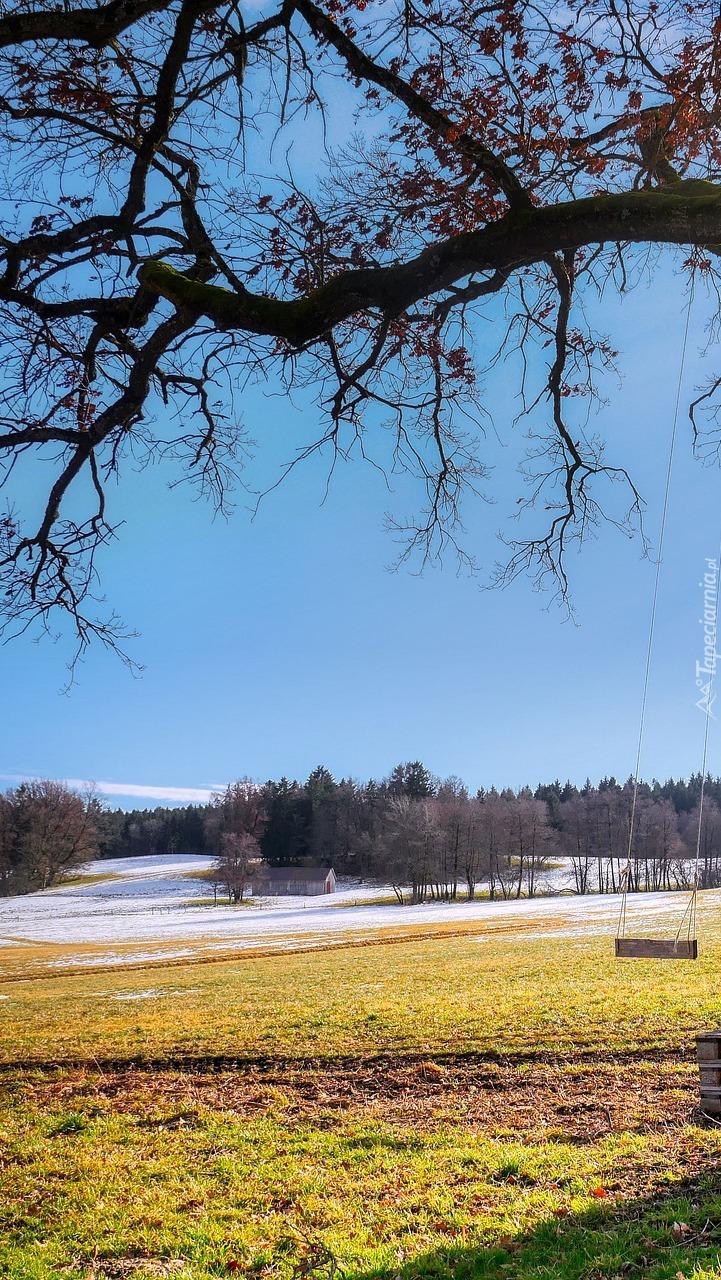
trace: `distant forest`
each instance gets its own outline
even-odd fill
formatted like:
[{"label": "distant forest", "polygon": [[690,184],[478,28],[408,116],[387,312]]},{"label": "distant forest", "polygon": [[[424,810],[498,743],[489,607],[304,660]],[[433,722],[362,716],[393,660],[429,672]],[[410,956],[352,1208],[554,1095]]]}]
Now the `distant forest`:
[{"label": "distant forest", "polygon": [[[437,779],[418,761],[400,764],[382,781],[337,780],[320,765],[303,784],[283,778],[258,785],[244,778],[205,806],[105,811],[98,832],[101,858],[166,854],[206,854],[217,858],[232,837],[273,866],[319,863],[362,879],[381,878],[395,886],[411,886],[412,898],[455,897],[461,884],[471,898],[480,883],[488,884],[491,897],[533,895],[538,889],[538,873],[555,857],[570,858],[576,892],[616,892],[627,857],[634,781],[618,782],[613,776],[578,787],[558,780],[532,788],[469,791],[459,778]],[[681,888],[689,882],[698,839],[701,775],[640,784],[635,815],[630,890]],[[721,778],[707,779],[699,846],[701,887],[721,885]]]}]

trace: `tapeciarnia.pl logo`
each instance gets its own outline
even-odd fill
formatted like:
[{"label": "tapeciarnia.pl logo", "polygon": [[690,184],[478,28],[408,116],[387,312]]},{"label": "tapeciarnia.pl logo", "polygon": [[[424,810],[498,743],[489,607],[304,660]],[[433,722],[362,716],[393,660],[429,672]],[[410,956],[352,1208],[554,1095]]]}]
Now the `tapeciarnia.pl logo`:
[{"label": "tapeciarnia.pl logo", "polygon": [[716,648],[717,640],[718,594],[718,566],[716,560],[707,558],[703,581],[699,584],[703,591],[703,616],[699,621],[703,628],[703,662],[696,661],[696,685],[702,694],[696,704],[707,716],[713,716],[712,708],[716,697],[713,685],[719,655]]}]

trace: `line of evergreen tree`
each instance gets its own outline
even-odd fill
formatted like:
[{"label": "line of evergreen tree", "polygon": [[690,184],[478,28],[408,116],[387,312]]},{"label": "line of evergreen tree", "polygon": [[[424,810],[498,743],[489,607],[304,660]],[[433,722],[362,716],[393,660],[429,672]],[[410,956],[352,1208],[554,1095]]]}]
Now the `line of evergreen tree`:
[{"label": "line of evergreen tree", "polygon": [[206,825],[207,805],[189,805],[170,808],[158,806],[153,809],[106,810],[103,815],[99,846],[99,856],[103,858],[176,854],[196,854],[206,852]]},{"label": "line of evergreen tree", "polygon": [[[0,895],[47,887],[62,880],[74,866],[98,854],[102,857],[202,854],[229,859],[236,868],[261,858],[274,867],[307,864],[333,865],[337,873],[382,880],[402,895],[410,885],[413,899],[456,897],[459,887],[471,897],[482,882],[492,896],[532,896],[540,887],[539,873],[555,858],[565,858],[577,893],[615,892],[626,874],[633,890],[680,888],[689,883],[698,847],[701,887],[721,886],[721,778],[707,777],[702,821],[700,817],[701,775],[639,784],[632,825],[634,783],[605,776],[597,785],[555,781],[532,788],[469,791],[460,778],[437,779],[419,760],[398,764],[385,779],[360,783],[348,778],[336,781],[328,769],[319,765],[304,783],[284,778],[259,785],[246,778],[232,784],[205,806],[105,811],[94,796],[80,796],[58,783],[32,780],[0,796]],[[630,844],[632,865],[625,871]]]},{"label": "line of evergreen tree", "polygon": [[[452,794],[469,797],[461,779],[439,780],[419,760],[398,764],[386,778],[362,783],[344,778],[337,781],[326,767],[318,766],[303,783],[283,777],[258,786],[245,779],[232,805],[228,799],[232,789],[209,805],[107,811],[100,821],[100,856],[106,858],[168,854],[218,854],[224,832],[243,836],[251,829],[260,856],[271,865],[332,864],[339,873],[370,875],[399,820],[398,800],[416,804]],[[594,785],[589,779],[581,786],[559,779],[530,788],[478,791],[473,799],[482,802],[499,796],[505,803],[541,801],[549,840],[557,853],[576,858],[580,891],[604,883],[600,869],[592,876],[588,867],[602,856],[617,860],[623,855],[625,816],[633,783],[607,776]],[[639,785],[639,830],[635,843],[639,850],[644,842],[646,866],[657,857],[653,852],[660,840],[666,863],[691,856],[702,781],[700,773],[687,779],[653,780]],[[702,835],[705,883],[714,883],[721,875],[721,834],[717,840],[716,825],[721,833],[721,777],[707,777],[705,790],[706,818]]]}]

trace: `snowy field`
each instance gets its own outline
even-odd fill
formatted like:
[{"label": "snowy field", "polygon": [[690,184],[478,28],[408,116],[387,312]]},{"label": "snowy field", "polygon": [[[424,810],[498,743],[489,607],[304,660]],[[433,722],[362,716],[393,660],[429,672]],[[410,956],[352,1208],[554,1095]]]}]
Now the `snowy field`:
[{"label": "snowy field", "polygon": [[[120,859],[90,863],[82,870],[89,883],[78,882],[48,891],[0,901],[0,973],[7,958],[12,972],[143,963],[147,961],[234,954],[251,950],[290,950],[425,932],[471,931],[483,940],[501,932],[507,936],[579,936],[615,932],[619,904],[616,896],[546,897],[516,902],[434,903],[406,907],[388,901],[390,890],[341,881],[338,893],[322,897],[254,898],[236,907],[208,904],[211,886],[196,877],[212,865],[208,857],[168,856]],[[682,894],[646,894],[629,901],[629,926],[636,931],[675,933],[688,897]],[[700,895],[700,913],[721,916],[721,890]]]}]

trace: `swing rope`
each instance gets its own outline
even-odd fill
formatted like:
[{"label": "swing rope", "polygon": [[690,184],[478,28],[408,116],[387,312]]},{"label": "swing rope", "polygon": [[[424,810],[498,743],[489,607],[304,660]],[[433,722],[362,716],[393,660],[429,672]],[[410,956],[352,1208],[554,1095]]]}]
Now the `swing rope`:
[{"label": "swing rope", "polygon": [[[626,932],[627,900],[633,863],[632,858],[639,788],[639,779],[644,735],[648,693],[662,562],[681,397],[686,361],[691,312],[694,296],[695,277],[692,272],[688,304],[686,310],[685,322],[666,472],[654,581],[644,675],[636,756],[633,778],[633,787],[626,866],[621,873],[622,897],[616,936],[624,937]],[[689,916],[689,930],[692,916],[695,926],[696,898],[701,832],[701,806],[699,817],[699,828],[697,837],[696,864],[692,902],[684,917]],[[704,741],[704,780],[708,732],[708,716]],[[703,783],[701,805],[703,801]]]}]

